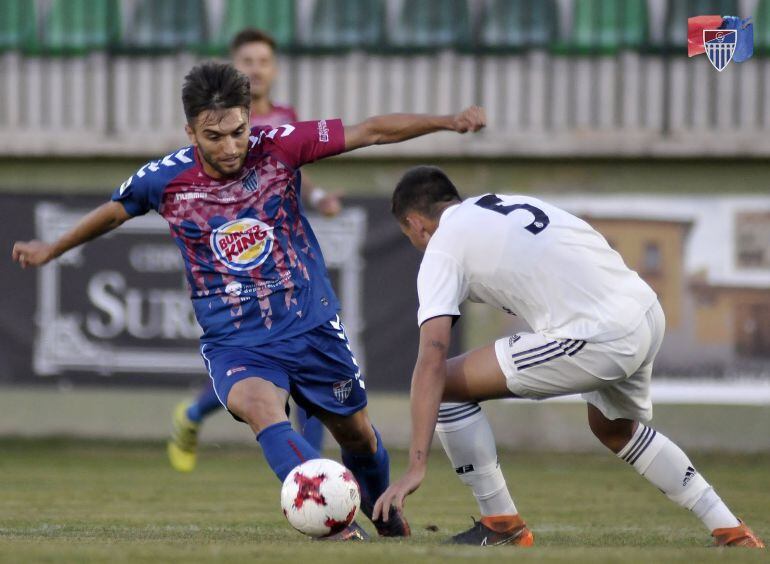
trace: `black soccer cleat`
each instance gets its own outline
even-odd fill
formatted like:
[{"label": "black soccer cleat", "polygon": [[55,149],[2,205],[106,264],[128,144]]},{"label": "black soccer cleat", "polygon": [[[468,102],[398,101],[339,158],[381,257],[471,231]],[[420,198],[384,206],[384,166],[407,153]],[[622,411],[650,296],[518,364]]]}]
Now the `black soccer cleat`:
[{"label": "black soccer cleat", "polygon": [[496,517],[484,517],[479,521],[473,519],[474,525],[469,529],[452,537],[447,543],[452,544],[459,544],[481,546],[494,546],[507,545],[530,546],[534,545],[534,536],[520,517],[516,516],[507,516],[504,521]]},{"label": "black soccer cleat", "polygon": [[387,523],[382,518],[372,521],[376,528],[379,535],[383,537],[407,537],[411,536],[411,532],[410,527],[401,510],[391,506],[388,517]]},{"label": "black soccer cleat", "polygon": [[391,506],[388,517],[387,523],[381,518],[377,520],[372,519],[373,511],[373,506],[362,499],[360,509],[372,522],[375,526],[379,535],[385,537],[407,537],[411,536],[411,529],[401,510]]}]

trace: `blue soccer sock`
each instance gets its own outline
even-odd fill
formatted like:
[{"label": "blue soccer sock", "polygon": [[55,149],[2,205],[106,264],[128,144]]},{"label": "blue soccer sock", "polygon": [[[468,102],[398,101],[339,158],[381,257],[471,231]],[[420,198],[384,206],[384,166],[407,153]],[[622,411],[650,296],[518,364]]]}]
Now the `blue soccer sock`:
[{"label": "blue soccer sock", "polygon": [[300,430],[302,435],[312,448],[319,452],[322,452],[322,447],[324,432],[324,427],[322,423],[318,418],[311,416],[302,407],[297,406],[296,412],[297,418],[297,425]]},{"label": "blue soccer sock", "polygon": [[265,457],[269,465],[282,483],[294,467],[308,460],[320,458],[320,454],[298,433],[293,429],[287,420],[267,427],[260,432],[256,438],[262,448]]},{"label": "blue soccer sock", "polygon": [[192,404],[188,408],[186,413],[188,418],[195,423],[201,423],[207,416],[216,411],[223,408],[222,404],[217,396],[212,383],[209,383]]},{"label": "blue soccer sock", "polygon": [[354,475],[361,489],[361,509],[367,516],[371,517],[374,504],[379,497],[387,488],[389,484],[389,454],[383,445],[381,437],[378,431],[372,427],[377,439],[377,451],[373,454],[358,454],[342,449],[342,460],[344,464]]}]

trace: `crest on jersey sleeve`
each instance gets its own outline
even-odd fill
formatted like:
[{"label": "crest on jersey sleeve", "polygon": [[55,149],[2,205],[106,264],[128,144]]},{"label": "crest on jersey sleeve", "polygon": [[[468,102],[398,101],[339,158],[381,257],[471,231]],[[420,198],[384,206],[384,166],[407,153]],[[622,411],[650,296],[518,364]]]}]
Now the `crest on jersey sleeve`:
[{"label": "crest on jersey sleeve", "polygon": [[239,271],[248,271],[262,264],[271,253],[274,239],[273,228],[258,220],[251,218],[243,218],[225,223],[213,231],[210,238],[210,245],[217,259],[231,269]]},{"label": "crest on jersey sleeve", "polygon": [[706,53],[709,60],[716,70],[720,72],[725,69],[733,57],[737,43],[737,30],[713,29],[707,29],[703,31],[703,40]]}]

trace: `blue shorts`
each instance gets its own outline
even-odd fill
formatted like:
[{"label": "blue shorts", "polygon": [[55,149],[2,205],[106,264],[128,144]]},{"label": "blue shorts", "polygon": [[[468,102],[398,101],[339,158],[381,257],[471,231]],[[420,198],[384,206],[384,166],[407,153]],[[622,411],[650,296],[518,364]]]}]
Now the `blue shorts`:
[{"label": "blue shorts", "polygon": [[364,408],[367,404],[364,379],[352,352],[342,325],[338,317],[300,335],[256,347],[236,347],[206,343],[201,346],[201,352],[219,400],[226,408],[229,393],[234,383],[252,377],[258,377],[271,382],[290,393],[295,402],[312,414],[321,410],[344,416],[350,415]]}]

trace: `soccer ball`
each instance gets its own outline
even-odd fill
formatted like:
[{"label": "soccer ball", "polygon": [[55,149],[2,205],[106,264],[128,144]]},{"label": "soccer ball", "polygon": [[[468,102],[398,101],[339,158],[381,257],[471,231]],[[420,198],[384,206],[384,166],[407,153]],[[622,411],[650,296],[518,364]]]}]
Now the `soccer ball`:
[{"label": "soccer ball", "polygon": [[281,492],[281,501],[283,512],[291,525],[299,531],[312,537],[321,537],[336,533],[344,529],[353,521],[360,506],[360,492],[359,487],[351,472],[340,463],[327,459],[315,459],[303,463],[294,468],[284,480]]}]

